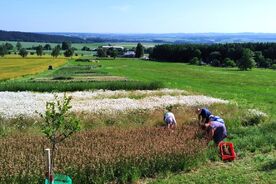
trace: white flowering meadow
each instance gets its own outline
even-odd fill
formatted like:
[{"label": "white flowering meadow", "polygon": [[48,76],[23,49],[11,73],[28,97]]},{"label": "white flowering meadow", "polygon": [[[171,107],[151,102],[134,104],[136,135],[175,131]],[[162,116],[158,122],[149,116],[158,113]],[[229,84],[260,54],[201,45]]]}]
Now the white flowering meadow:
[{"label": "white flowering meadow", "polygon": [[[117,90],[119,91],[99,90],[95,91],[77,92],[66,93],[68,96],[72,96],[72,111],[75,112],[112,113],[118,111],[123,111],[139,109],[153,109],[177,104],[186,106],[207,105],[215,103],[228,103],[228,101],[210,97],[198,95],[190,95],[184,90],[162,89],[161,90],[131,91]],[[0,115],[6,118],[12,118],[20,116],[32,117],[37,116],[37,112],[42,114],[45,110],[45,102],[54,100],[54,94],[61,98],[65,93],[45,93],[25,92],[0,92]]]}]

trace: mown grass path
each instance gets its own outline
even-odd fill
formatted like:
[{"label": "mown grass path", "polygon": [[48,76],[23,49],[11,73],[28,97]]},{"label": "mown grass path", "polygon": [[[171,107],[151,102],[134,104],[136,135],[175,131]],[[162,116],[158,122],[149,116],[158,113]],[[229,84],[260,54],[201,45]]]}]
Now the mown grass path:
[{"label": "mown grass path", "polygon": [[197,184],[220,183],[236,183],[251,184],[255,183],[262,184],[273,184],[276,180],[275,160],[273,160],[273,156],[275,159],[276,153],[275,151],[267,155],[260,154],[252,155],[236,162],[224,163],[219,162],[213,163],[209,163],[197,169],[185,174],[173,175],[168,176],[165,178],[161,178],[154,181],[148,181],[144,183],[159,184],[170,184],[183,183],[192,184],[199,183]]}]

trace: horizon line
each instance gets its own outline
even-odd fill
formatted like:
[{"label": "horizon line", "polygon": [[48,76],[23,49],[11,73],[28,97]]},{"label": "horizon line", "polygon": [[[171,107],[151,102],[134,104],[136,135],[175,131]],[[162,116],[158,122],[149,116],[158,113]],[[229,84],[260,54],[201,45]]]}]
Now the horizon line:
[{"label": "horizon line", "polygon": [[33,33],[70,33],[74,34],[78,33],[85,34],[132,34],[136,35],[141,34],[154,34],[158,35],[167,34],[276,34],[276,32],[166,32],[162,33],[152,32],[145,32],[141,33],[137,32],[125,32],[127,33],[121,32],[78,32],[56,31],[41,31],[43,32],[37,31],[29,31],[9,30],[4,30],[0,29],[0,31],[13,32]]}]

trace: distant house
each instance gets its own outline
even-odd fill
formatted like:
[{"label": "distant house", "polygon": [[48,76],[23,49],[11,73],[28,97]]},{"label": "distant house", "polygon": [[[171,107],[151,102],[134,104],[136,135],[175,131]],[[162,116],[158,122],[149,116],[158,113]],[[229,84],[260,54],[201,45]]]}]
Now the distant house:
[{"label": "distant house", "polygon": [[107,49],[121,50],[124,50],[124,47],[120,46],[102,46],[102,48]]},{"label": "distant house", "polygon": [[133,51],[128,51],[124,53],[123,56],[124,57],[132,58],[135,57],[135,52]]},{"label": "distant house", "polygon": [[145,60],[149,60],[149,57],[148,56],[144,56],[140,59]]}]

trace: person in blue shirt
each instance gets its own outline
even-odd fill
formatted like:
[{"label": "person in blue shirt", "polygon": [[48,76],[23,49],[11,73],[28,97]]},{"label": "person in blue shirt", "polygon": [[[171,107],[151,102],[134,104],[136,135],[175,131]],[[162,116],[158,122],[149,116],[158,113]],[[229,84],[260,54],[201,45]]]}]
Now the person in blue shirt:
[{"label": "person in blue shirt", "polygon": [[219,122],[223,124],[225,124],[224,120],[220,117],[218,116],[210,115],[209,118],[210,121],[215,121]]},{"label": "person in blue shirt", "polygon": [[206,108],[198,108],[196,111],[196,112],[198,115],[198,125],[203,125],[207,124],[210,120],[210,119],[209,117],[213,114]]}]

